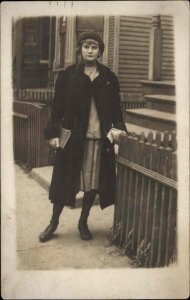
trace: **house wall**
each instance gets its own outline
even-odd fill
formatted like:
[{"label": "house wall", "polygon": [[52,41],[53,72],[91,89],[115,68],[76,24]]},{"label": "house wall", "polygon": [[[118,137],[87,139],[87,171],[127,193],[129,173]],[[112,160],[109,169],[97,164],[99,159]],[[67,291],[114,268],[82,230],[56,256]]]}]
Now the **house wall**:
[{"label": "house wall", "polygon": [[174,56],[174,35],[173,20],[172,16],[161,16],[161,20],[162,38],[162,65],[161,76],[162,80],[167,80],[174,81],[175,77],[175,73]]},{"label": "house wall", "polygon": [[[150,33],[152,26],[152,16],[120,16],[116,25],[116,17],[112,16],[109,19],[109,39],[108,62],[108,66],[117,73],[119,79],[122,98],[125,101],[142,101],[142,86],[140,80],[148,80],[149,58],[149,53]],[[174,43],[173,20],[171,16],[160,16],[160,25],[162,37],[161,70],[161,80],[174,80]],[[116,40],[114,35],[118,35],[119,38]],[[117,52],[119,53],[115,53],[116,46],[118,47]],[[114,44],[118,42],[118,46]],[[115,67],[116,63],[118,67]]]},{"label": "house wall", "polygon": [[[152,16],[107,16],[89,17],[91,18],[83,17],[69,16],[71,17],[57,17],[49,18],[47,29],[49,41],[49,57],[46,59],[41,59],[40,54],[40,18],[26,19],[16,23],[14,29],[14,55],[13,62],[15,79],[14,79],[16,87],[23,88],[35,88],[53,86],[59,71],[65,68],[76,61],[76,41],[79,33],[88,30],[98,30],[104,39],[106,47],[104,55],[101,61],[113,70],[118,76],[120,84],[122,99],[125,101],[142,101],[142,86],[140,81],[144,79],[148,79],[149,59],[149,49],[150,33],[152,26]],[[173,21],[172,16],[160,16],[162,35],[162,53],[161,80],[174,80],[174,44]]]},{"label": "house wall", "polygon": [[120,16],[120,33],[119,46],[118,69],[118,75],[121,87],[121,91],[123,94],[124,100],[137,100],[141,99],[142,87],[140,80],[147,79],[148,74],[149,54],[149,37],[151,26],[151,17],[142,17]]}]

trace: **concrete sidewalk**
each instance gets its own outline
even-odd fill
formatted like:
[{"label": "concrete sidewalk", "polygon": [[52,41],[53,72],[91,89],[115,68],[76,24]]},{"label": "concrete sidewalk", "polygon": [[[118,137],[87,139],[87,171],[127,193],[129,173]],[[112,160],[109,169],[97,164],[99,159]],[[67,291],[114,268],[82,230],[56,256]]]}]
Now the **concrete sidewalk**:
[{"label": "concrete sidewalk", "polygon": [[52,270],[70,268],[132,268],[132,262],[125,256],[123,256],[122,251],[108,242],[107,236],[113,223],[114,205],[102,210],[100,209],[99,205],[93,205],[89,219],[89,225],[94,237],[92,241],[81,241],[77,227],[81,209],[79,208],[72,209],[68,207],[65,207],[61,216],[59,226],[54,236],[54,238],[46,243],[40,243],[38,239],[38,235],[47,225],[50,219],[52,209],[52,205],[48,199],[48,183],[51,176],[51,167],[41,170],[46,176],[41,178],[41,185],[28,173],[23,170],[19,166],[15,165],[16,179],[16,202],[17,238],[17,267],[21,270]]}]

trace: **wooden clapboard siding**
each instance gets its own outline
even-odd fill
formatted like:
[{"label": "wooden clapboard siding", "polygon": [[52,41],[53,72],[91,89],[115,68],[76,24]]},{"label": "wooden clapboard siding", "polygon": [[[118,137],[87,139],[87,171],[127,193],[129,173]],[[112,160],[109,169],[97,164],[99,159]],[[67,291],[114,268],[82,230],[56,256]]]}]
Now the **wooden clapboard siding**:
[{"label": "wooden clapboard siding", "polygon": [[142,88],[140,80],[147,79],[148,73],[149,49],[149,37],[151,25],[151,17],[148,16],[142,17],[121,16],[120,21],[120,35],[119,54],[118,71],[118,75],[120,83],[121,90],[124,95],[124,100],[127,93],[137,93],[137,95],[142,92]]},{"label": "wooden clapboard siding", "polygon": [[108,56],[108,65],[111,70],[113,70],[114,54],[114,34],[115,22],[115,18],[114,16],[110,16],[109,19],[109,39]]},{"label": "wooden clapboard siding", "polygon": [[[138,95],[138,100],[141,93],[142,95],[142,86],[139,80],[148,79],[149,57],[149,52],[150,32],[152,25],[152,16],[120,16],[120,23],[118,31],[119,35],[119,46],[118,69],[118,76],[122,94],[125,101],[130,93]],[[171,16],[161,16],[162,42],[162,65],[161,80],[174,80],[174,44],[173,21]],[[109,21],[109,38],[108,61],[108,65],[113,71],[114,59],[114,51],[115,17],[110,16]]]},{"label": "wooden clapboard siding", "polygon": [[174,72],[175,72],[174,67],[174,40],[173,21],[173,17],[171,16],[161,16],[161,20],[162,38],[162,71],[161,76],[162,80],[169,80],[173,81],[175,79]]}]

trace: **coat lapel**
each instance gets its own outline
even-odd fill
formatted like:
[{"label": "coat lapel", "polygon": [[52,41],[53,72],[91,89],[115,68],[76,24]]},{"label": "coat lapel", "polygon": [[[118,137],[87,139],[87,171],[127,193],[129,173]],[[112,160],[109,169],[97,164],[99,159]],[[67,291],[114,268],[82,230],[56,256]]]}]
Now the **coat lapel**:
[{"label": "coat lapel", "polygon": [[[74,82],[73,83],[80,86],[85,86],[91,82],[87,75],[84,72],[84,64],[81,62],[80,62],[75,65],[75,70],[73,74],[72,75],[72,80],[74,80]],[[94,79],[93,83],[97,85],[102,85],[109,84],[109,74],[108,69],[97,61],[97,68],[99,72],[99,75]]]},{"label": "coat lapel", "polygon": [[105,85],[109,80],[109,76],[107,68],[99,63],[98,61],[97,64],[97,68],[99,72],[99,75],[96,79],[95,77],[94,84],[101,85]]}]

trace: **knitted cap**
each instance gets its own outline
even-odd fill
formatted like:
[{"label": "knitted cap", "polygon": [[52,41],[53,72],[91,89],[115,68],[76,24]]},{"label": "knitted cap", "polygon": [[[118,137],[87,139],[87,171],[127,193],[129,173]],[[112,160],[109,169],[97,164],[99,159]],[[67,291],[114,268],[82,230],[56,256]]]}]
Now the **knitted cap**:
[{"label": "knitted cap", "polygon": [[79,48],[80,49],[84,41],[88,39],[92,39],[98,42],[100,51],[100,57],[103,53],[104,49],[104,43],[102,39],[98,33],[96,32],[90,31],[92,32],[85,32],[80,35],[77,42],[77,48]]}]

